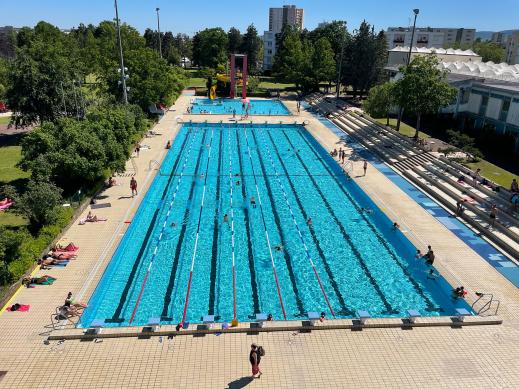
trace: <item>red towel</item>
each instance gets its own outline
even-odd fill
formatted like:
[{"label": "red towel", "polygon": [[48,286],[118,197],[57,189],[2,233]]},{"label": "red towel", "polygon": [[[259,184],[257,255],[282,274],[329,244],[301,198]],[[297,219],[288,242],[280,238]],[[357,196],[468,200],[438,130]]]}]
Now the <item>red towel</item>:
[{"label": "red towel", "polygon": [[[25,312],[29,311],[30,307],[30,305],[24,305],[22,303],[18,309],[18,310],[12,312]],[[7,311],[11,311],[11,307],[9,307],[8,306]]]}]

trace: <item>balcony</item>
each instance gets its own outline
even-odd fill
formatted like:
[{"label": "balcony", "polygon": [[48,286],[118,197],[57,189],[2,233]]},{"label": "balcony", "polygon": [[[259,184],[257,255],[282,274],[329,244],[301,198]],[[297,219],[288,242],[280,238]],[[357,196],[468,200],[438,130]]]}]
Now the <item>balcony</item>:
[{"label": "balcony", "polygon": [[402,43],[403,45],[404,41],[404,38],[394,38],[393,43]]}]

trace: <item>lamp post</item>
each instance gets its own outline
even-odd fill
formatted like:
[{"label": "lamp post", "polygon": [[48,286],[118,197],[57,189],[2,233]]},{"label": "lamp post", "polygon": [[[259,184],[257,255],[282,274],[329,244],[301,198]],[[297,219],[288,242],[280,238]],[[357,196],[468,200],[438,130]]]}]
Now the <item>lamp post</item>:
[{"label": "lamp post", "polygon": [[124,66],[124,62],[121,37],[119,20],[117,0],[114,0],[115,5],[116,19],[116,24],[118,39],[120,59],[120,67],[119,71],[121,76],[121,80],[120,82],[122,86],[123,92],[123,99],[125,104],[129,103],[128,102],[126,83],[127,78],[125,72],[126,68]]},{"label": "lamp post", "polygon": [[161,38],[160,27],[160,19],[159,14],[160,8],[156,7],[157,19],[158,34],[159,52],[160,58],[162,58]]},{"label": "lamp post", "polygon": [[[408,66],[411,60],[412,48],[413,43],[414,39],[416,24],[417,17],[419,13],[419,9],[413,9],[414,15],[414,20],[411,38],[411,42],[410,42],[408,55],[406,59],[406,66]],[[400,126],[403,113],[403,108],[400,108],[398,114],[398,118],[397,122],[396,131],[400,131]]]}]

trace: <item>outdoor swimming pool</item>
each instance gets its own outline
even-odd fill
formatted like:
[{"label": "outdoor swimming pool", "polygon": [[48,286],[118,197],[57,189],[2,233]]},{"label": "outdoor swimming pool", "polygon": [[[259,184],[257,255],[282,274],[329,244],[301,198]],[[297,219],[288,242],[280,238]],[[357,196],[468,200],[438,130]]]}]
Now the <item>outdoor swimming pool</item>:
[{"label": "outdoor swimming pool", "polygon": [[416,249],[401,232],[392,229],[392,223],[342,170],[302,125],[281,125],[188,123],[181,128],[160,170],[146,195],[89,302],[80,322],[84,328],[95,319],[104,319],[109,326],[144,325],[153,317],[161,317],[161,323],[200,322],[203,315],[215,315],[218,321],[229,322],[235,317],[240,321],[250,321],[260,312],[272,314],[275,320],[305,318],[308,311],[325,312],[328,318],[352,318],[357,310],[368,310],[373,317],[404,317],[407,309],[415,309],[425,316],[452,315],[456,308],[469,308],[464,300],[452,300],[451,287],[440,275],[428,279],[428,266],[414,258]]},{"label": "outdoor swimming pool", "polygon": [[[238,116],[245,114],[245,110],[240,99],[217,99],[213,100],[209,99],[195,99],[191,107],[191,113],[195,114],[199,114],[203,113],[208,114],[232,114],[234,109]],[[287,108],[280,100],[270,100],[250,99],[250,115],[291,115],[290,111]]]}]

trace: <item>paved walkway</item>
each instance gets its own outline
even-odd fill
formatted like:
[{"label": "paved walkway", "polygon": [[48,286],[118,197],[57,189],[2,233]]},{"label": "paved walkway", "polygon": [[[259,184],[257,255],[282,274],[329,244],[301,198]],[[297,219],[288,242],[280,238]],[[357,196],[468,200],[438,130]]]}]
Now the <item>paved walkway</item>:
[{"label": "paved walkway", "polygon": [[[154,129],[162,135],[143,140],[152,149],[142,151],[136,161],[140,195],[134,199],[128,198],[130,177],[117,178],[120,185],[107,190],[105,202],[110,202],[112,207],[95,210],[96,215],[109,218],[107,222],[71,227],[65,237],[81,247],[78,259],[62,269],[40,272],[58,277],[54,285],[22,290],[12,301],[32,305],[28,313],[3,313],[0,317],[0,378],[3,370],[8,372],[0,381],[0,387],[63,388],[133,388],[150,387],[173,388],[224,388],[259,387],[277,388],[354,387],[437,387],[514,388],[519,385],[519,291],[485,261],[372,166],[368,166],[368,175],[354,179],[392,219],[398,220],[410,238],[419,248],[431,243],[435,250],[439,269],[450,281],[465,285],[473,296],[474,291],[493,292],[502,302],[500,314],[505,324],[498,326],[466,327],[462,329],[442,328],[388,329],[315,331],[311,333],[263,333],[259,335],[233,334],[200,337],[180,336],[172,339],[153,337],[149,339],[123,338],[91,342],[69,341],[44,343],[51,312],[63,301],[68,290],[87,301],[125,230],[156,171],[148,171],[149,160],[162,160],[166,140],[174,137],[178,127],[175,117],[185,110],[190,98],[184,96]],[[309,121],[308,129],[325,148],[336,148],[340,139],[309,113],[303,111],[299,117],[275,118],[275,122]],[[264,345],[267,353],[262,362],[264,373],[263,378],[250,382],[249,375],[248,352],[251,341]],[[227,121],[229,117],[189,115],[194,120]],[[352,157],[355,176],[362,172],[362,163]],[[287,106],[295,112],[295,102],[288,101]],[[251,119],[256,122],[265,122],[265,116]]]}]

